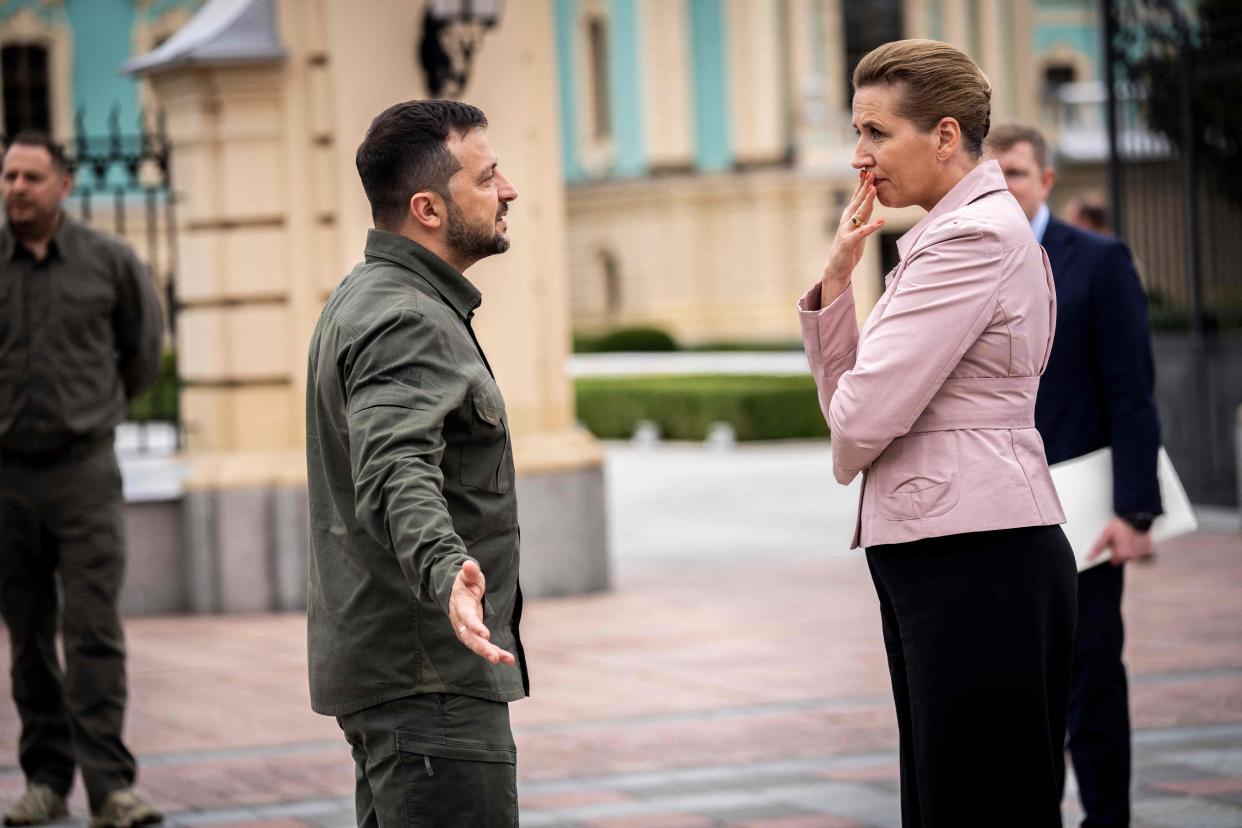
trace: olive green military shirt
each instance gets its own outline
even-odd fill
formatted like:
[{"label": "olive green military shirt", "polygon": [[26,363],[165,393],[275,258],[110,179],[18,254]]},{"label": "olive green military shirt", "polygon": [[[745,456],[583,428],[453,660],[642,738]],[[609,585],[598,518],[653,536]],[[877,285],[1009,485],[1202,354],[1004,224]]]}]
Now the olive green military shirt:
[{"label": "olive green military shirt", "polygon": [[7,225],[0,227],[0,449],[31,453],[53,451],[82,438],[107,437],[126,414],[126,403],[153,383],[159,371],[163,328],[159,303],[146,269],[123,241],[88,227],[64,214],[48,246],[46,256],[38,262]]},{"label": "olive green military shirt", "polygon": [[[308,656],[312,707],[319,713],[340,716],[405,695],[451,692],[505,703],[526,696],[529,686],[518,630],[522,599],[518,582],[519,538],[512,453],[503,398],[469,324],[482,296],[465,277],[425,248],[399,235],[371,229],[363,260],[340,284],[326,303],[310,343],[306,414],[311,543],[308,607]],[[490,664],[459,643],[447,614],[452,583],[467,557],[477,561],[486,577],[485,618],[494,645],[514,653],[517,665]]]}]

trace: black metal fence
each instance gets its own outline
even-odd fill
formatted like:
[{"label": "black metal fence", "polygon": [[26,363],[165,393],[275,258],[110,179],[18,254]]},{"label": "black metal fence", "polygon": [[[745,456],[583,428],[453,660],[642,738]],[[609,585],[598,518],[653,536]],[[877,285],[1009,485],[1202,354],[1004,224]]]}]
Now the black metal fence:
[{"label": "black metal fence", "polygon": [[132,132],[122,131],[118,110],[110,112],[106,134],[92,135],[84,127],[83,113],[78,114],[72,152],[76,180],[69,207],[84,221],[126,239],[146,263],[163,299],[165,327],[165,357],[161,374],[154,387],[130,405],[129,420],[137,424],[137,449],[143,452],[181,446],[179,394],[173,336],[176,324],[176,242],[169,142],[162,113],[152,123],[143,113]]},{"label": "black metal fence", "polygon": [[1158,324],[1206,330],[1242,329],[1242,129],[1242,3],[1202,0],[1191,15],[1175,0],[1114,0],[1114,89],[1115,107],[1113,205],[1118,227],[1139,258]]},{"label": "black metal fence", "polygon": [[1198,503],[1237,504],[1237,493],[1232,445],[1235,412],[1242,399],[1242,383],[1234,382],[1242,368],[1242,4],[1234,0],[1104,0],[1111,205],[1118,233],[1132,248],[1149,297],[1156,336],[1158,389],[1165,443],[1181,471],[1189,493]]}]

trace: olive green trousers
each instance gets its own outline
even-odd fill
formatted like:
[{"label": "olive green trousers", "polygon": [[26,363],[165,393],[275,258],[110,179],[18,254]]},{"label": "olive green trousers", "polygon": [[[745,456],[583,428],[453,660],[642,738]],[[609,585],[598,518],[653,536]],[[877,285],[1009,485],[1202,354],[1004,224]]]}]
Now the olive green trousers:
[{"label": "olive green trousers", "polygon": [[337,718],[355,759],[357,824],[361,826],[428,828],[510,828],[519,824],[516,785],[516,751],[509,721],[508,705],[462,695],[422,694],[393,700]]},{"label": "olive green trousers", "polygon": [[[10,639],[13,696],[21,722],[19,762],[28,782],[46,784],[64,796],[72,785],[75,768],[80,768],[92,809],[97,809],[111,791],[132,786],[137,763],[121,739],[127,696],[124,638],[117,605],[124,577],[121,476],[111,445],[104,441],[83,455],[44,463],[0,454],[0,608]],[[66,658],[63,671],[58,658],[55,637],[59,625]]]}]

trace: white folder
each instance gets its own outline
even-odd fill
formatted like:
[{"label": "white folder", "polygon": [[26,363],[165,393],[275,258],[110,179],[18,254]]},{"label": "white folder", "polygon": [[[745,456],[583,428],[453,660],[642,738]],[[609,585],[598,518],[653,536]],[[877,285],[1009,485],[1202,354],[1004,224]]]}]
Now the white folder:
[{"label": "white folder", "polygon": [[[1098,557],[1090,561],[1085,557],[1113,516],[1112,453],[1110,449],[1104,448],[1080,457],[1051,466],[1052,475],[1067,521],[1062,527],[1073,549],[1079,572],[1110,560],[1112,550],[1106,550]],[[1154,542],[1195,531],[1198,525],[1186,492],[1166,451],[1162,446],[1158,459],[1158,477],[1164,511],[1153,523],[1151,535]]]}]

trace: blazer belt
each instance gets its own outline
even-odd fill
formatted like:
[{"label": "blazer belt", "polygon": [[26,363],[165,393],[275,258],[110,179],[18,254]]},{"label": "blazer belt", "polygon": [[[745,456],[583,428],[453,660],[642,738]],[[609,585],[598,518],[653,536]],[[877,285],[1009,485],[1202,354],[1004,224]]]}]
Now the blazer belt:
[{"label": "blazer belt", "polygon": [[981,377],[947,379],[922,414],[907,433],[973,429],[1026,429],[1034,427],[1034,410],[1039,377]]}]

